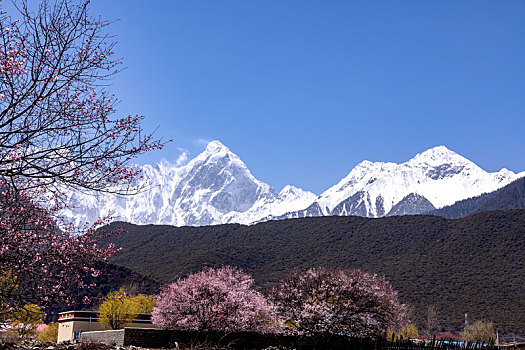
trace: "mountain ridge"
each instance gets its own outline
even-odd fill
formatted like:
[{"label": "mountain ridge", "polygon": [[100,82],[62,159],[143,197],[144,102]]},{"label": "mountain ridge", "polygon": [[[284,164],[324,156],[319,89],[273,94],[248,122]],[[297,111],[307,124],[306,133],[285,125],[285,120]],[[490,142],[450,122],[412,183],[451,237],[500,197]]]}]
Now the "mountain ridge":
[{"label": "mountain ridge", "polygon": [[525,208],[525,178],[522,177],[499,189],[493,192],[459,201],[450,206],[445,207],[428,211],[428,214],[445,217],[445,218],[454,219],[471,215],[484,211],[501,210],[520,209]]},{"label": "mountain ridge", "polygon": [[488,173],[469,160],[443,146],[434,147],[418,154],[404,163],[362,161],[337,183],[318,196],[294,186],[287,185],[279,193],[269,185],[255,178],[239,157],[219,141],[211,141],[205,150],[183,166],[177,166],[167,162],[142,166],[143,183],[147,184],[146,190],[134,196],[127,197],[70,192],[67,206],[62,215],[77,224],[94,221],[100,217],[109,215],[118,220],[139,224],[167,224],[177,226],[202,226],[229,223],[253,224],[261,221],[300,217],[336,215],[340,216],[357,215],[367,217],[405,214],[421,214],[465,199],[494,191],[523,176],[525,172],[516,174],[504,168],[498,172]]},{"label": "mountain ridge", "polygon": [[370,217],[382,217],[391,211],[393,207],[409,194],[413,193],[424,198],[437,208],[452,204],[457,201],[493,191],[511,182],[525,173],[516,174],[505,169],[492,173],[488,173],[469,160],[443,146],[437,146],[418,154],[408,161],[398,164],[390,162],[376,162],[364,161],[360,163],[345,177],[337,184],[331,187],[319,196],[318,202],[325,215],[356,215]]}]

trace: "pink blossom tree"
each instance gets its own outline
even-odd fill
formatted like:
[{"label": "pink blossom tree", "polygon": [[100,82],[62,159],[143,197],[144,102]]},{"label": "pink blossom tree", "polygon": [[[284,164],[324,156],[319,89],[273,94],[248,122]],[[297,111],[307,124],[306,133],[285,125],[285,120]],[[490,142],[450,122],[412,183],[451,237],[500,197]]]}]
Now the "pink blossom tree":
[{"label": "pink blossom tree", "polygon": [[87,226],[83,228],[76,228],[70,225],[64,225],[61,231],[57,229],[56,220],[50,210],[34,204],[24,191],[16,191],[5,187],[0,193],[0,319],[4,319],[31,303],[36,303],[44,307],[51,305],[60,299],[66,302],[79,302],[73,294],[69,294],[73,286],[79,289],[90,288],[95,285],[84,283],[84,278],[89,275],[95,277],[101,272],[91,266],[96,262],[104,260],[116,251],[112,244],[100,247],[97,243],[100,238],[96,233],[95,227],[103,222],[98,222],[93,226]]},{"label": "pink blossom tree", "polygon": [[121,61],[114,58],[113,48],[115,44],[106,30],[109,22],[90,16],[88,10],[89,0],[82,0],[77,4],[67,0],[51,1],[40,1],[33,13],[24,0],[14,2],[18,5],[17,20],[0,10],[0,176],[12,186],[25,189],[45,186],[48,191],[53,189],[60,192],[62,184],[79,189],[126,193],[133,177],[139,174],[129,166],[129,161],[135,156],[149,150],[163,146],[160,140],[152,140],[152,135],[141,130],[142,117],[129,115],[112,119],[118,99],[106,89],[107,81],[118,72]]},{"label": "pink blossom tree", "polygon": [[200,272],[192,274],[166,287],[157,297],[157,302],[152,314],[153,323],[158,327],[166,329],[205,330],[212,330],[229,332],[240,331],[253,331],[266,332],[271,331],[275,324],[273,309],[262,294],[252,289],[253,279],[247,274],[236,268],[227,266],[219,269],[206,268]]},{"label": "pink blossom tree", "polygon": [[31,9],[25,0],[13,2],[18,11],[11,16],[4,11],[0,0],[0,317],[28,303],[43,305],[58,296],[64,297],[71,284],[83,288],[82,276],[86,274],[96,275],[100,272],[90,267],[94,262],[106,259],[115,249],[111,246],[100,247],[97,242],[104,237],[95,235],[95,230],[104,220],[80,228],[61,222],[58,214],[64,206],[66,192],[73,190],[91,190],[128,194],[136,190],[133,180],[140,174],[130,166],[130,159],[144,152],[162,147],[163,143],[141,130],[142,117],[127,116],[112,118],[118,99],[107,90],[107,80],[119,71],[120,60],[113,58],[114,43],[106,30],[109,22],[89,16],[89,0],[81,0],[77,3],[67,0],[37,2]]},{"label": "pink blossom tree", "polygon": [[270,290],[269,294],[285,324],[284,330],[289,333],[296,334],[312,334],[321,333],[344,334],[361,337],[378,337],[386,334],[389,329],[396,329],[403,324],[405,309],[398,299],[397,294],[385,279],[356,269],[341,269],[313,268],[303,272],[296,269]]}]

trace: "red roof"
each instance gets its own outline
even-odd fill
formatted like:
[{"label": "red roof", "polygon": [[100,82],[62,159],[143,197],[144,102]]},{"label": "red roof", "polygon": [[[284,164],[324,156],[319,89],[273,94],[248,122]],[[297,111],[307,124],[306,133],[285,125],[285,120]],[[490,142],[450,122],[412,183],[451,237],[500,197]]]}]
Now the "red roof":
[{"label": "red roof", "polygon": [[460,341],[461,339],[459,336],[450,332],[440,332],[436,334],[436,339],[441,340],[449,340],[451,339],[456,341]]}]

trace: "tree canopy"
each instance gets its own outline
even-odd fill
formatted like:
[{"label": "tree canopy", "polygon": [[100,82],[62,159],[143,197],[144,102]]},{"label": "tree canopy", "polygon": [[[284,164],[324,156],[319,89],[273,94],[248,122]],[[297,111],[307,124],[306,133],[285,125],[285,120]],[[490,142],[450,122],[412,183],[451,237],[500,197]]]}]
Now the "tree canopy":
[{"label": "tree canopy", "polygon": [[100,246],[99,242],[102,237],[95,232],[96,228],[108,221],[103,219],[82,227],[76,227],[60,219],[60,210],[64,208],[68,193],[73,190],[89,190],[132,194],[138,171],[128,164],[133,157],[147,151],[162,147],[162,143],[141,129],[142,117],[128,115],[113,117],[118,100],[114,94],[108,91],[107,83],[119,70],[121,60],[113,58],[115,43],[107,30],[110,22],[89,14],[89,0],[40,1],[31,8],[26,0],[14,1],[16,13],[6,13],[0,1],[0,271],[0,318],[5,316],[5,310],[22,309],[28,302],[44,306],[57,297],[65,297],[72,287],[79,288],[89,287],[82,281],[85,275],[95,276],[100,272],[92,267],[94,262],[103,261],[114,252],[114,245]]},{"label": "tree canopy", "polygon": [[472,324],[467,326],[461,334],[462,341],[472,342],[483,343],[488,343],[495,340],[495,331],[493,323],[489,321],[479,320]]},{"label": "tree canopy", "polygon": [[31,334],[36,332],[37,326],[42,323],[44,314],[39,306],[32,304],[28,304],[23,307],[12,312],[10,316],[10,324],[13,330],[18,333],[19,338],[24,338]]},{"label": "tree canopy", "polygon": [[152,318],[154,324],[160,328],[171,329],[233,331],[269,331],[274,322],[273,308],[267,301],[263,295],[252,288],[253,280],[249,275],[234,267],[227,266],[218,269],[206,268],[200,272],[191,274],[186,278],[178,281],[166,287],[157,297],[157,304],[153,311]]},{"label": "tree canopy", "polygon": [[304,272],[296,270],[289,274],[270,290],[270,298],[275,304],[279,313],[285,322],[285,331],[296,334],[310,334],[323,333],[346,334],[361,337],[377,337],[384,336],[389,329],[399,329],[403,324],[405,313],[405,307],[399,301],[396,293],[385,279],[356,269],[311,268]]},{"label": "tree canopy", "polygon": [[130,295],[122,288],[117,291],[110,292],[106,297],[100,306],[99,311],[99,318],[101,323],[110,329],[120,329],[132,323],[139,313],[151,313],[155,305],[155,300],[153,296],[141,294],[135,295]]}]

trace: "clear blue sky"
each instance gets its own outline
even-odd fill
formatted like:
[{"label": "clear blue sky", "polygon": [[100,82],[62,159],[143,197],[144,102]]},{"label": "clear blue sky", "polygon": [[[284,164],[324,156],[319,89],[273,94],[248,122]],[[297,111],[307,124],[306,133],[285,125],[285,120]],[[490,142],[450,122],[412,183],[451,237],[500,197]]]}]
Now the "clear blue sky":
[{"label": "clear blue sky", "polygon": [[205,147],[198,140],[220,140],[240,156],[256,177],[279,190],[288,183],[319,193],[338,181],[362,160],[401,162],[430,147],[443,144],[492,172],[504,167],[516,171],[525,170],[525,1],[508,0],[480,1],[331,1],[281,0],[167,1],[93,0],[92,12],[108,19],[120,19],[110,28],[118,40],[117,52],[128,68],[117,77],[112,88],[122,100],[118,112],[146,115],[148,130],[158,126],[157,136],[175,139],[166,149],[141,157],[139,163],[154,163],[164,158],[175,163],[181,149],[189,150],[191,159]]}]

